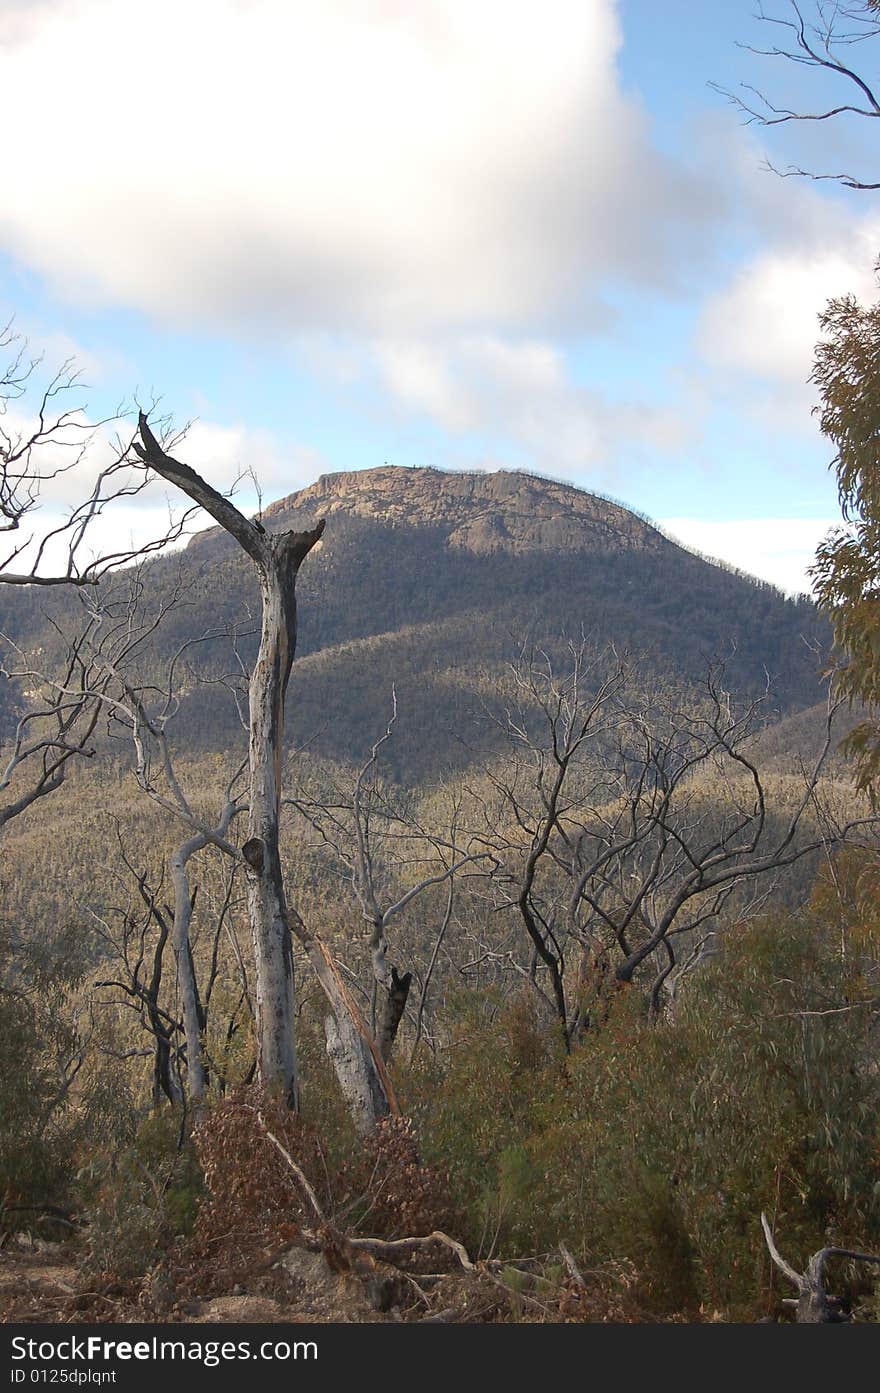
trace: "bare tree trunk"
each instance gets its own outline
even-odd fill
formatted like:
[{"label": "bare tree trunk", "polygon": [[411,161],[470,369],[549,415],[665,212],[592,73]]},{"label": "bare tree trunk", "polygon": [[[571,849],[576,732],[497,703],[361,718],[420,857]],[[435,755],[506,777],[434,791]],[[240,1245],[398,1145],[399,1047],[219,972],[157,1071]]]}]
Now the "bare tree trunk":
[{"label": "bare tree trunk", "polygon": [[256,1024],[260,1080],[266,1085],[281,1088],[291,1107],[298,1105],[298,1083],[294,1028],[294,982],[289,913],[285,899],[279,851],[280,790],[285,698],[296,641],[295,583],[300,564],[323,533],[323,520],[312,531],[267,534],[260,524],[250,521],[191,468],[165,454],[142,412],[138,425],[143,444],[137,451],[146,464],[185,492],[229,532],[252,559],[260,577],[262,592],[262,623],[260,647],[250,684],[250,733],[249,752],[250,794],[248,839],[241,851],[248,866],[248,903],[256,970]]},{"label": "bare tree trunk", "polygon": [[798,1291],[798,1297],[784,1303],[796,1307],[796,1323],[842,1323],[850,1319],[840,1299],[827,1293],[825,1287],[825,1274],[829,1259],[837,1257],[850,1261],[880,1264],[880,1256],[833,1247],[822,1248],[810,1258],[805,1272],[799,1273],[782,1257],[777,1247],[766,1215],[762,1212],[760,1218],[768,1250],[773,1262]]},{"label": "bare tree trunk", "polygon": [[331,1006],[332,1020],[327,1027],[328,1050],[345,1098],[360,1132],[368,1132],[380,1117],[398,1111],[381,1053],[365,1026],[327,948],[286,902],[279,848],[279,828],[285,699],[296,642],[296,577],[302,561],[323,534],[323,520],[311,531],[267,534],[260,524],[250,521],[188,466],[165,454],[141,412],[139,428],[143,445],[136,451],[148,466],[183,490],[229,532],[253,560],[260,578],[262,594],[261,641],[249,689],[249,763],[250,785],[248,838],[241,850],[247,867],[249,913],[256,969],[256,1024],[260,1082],[281,1089],[292,1109],[298,1106],[298,1079],[294,1021],[294,971],[291,930],[302,943]]},{"label": "bare tree trunk", "polygon": [[289,916],[285,898],[279,847],[279,820],[285,696],[296,642],[295,578],[300,563],[309,548],[298,533],[265,538],[267,555],[261,578],[263,604],[261,642],[250,684],[250,805],[247,843],[243,849],[248,868],[248,903],[256,969],[256,1012],[260,1075],[264,1082],[281,1083],[292,1109],[298,1107],[298,1082],[294,1024],[294,975]]},{"label": "bare tree trunk", "polygon": [[298,916],[293,914],[294,930],[305,948],[312,966],[328,1001],[331,1011],[324,1023],[328,1055],[355,1126],[361,1135],[367,1135],[384,1116],[399,1115],[399,1109],[383,1056],[373,1035],[364,1021],[329,951],[318,936],[310,933]]},{"label": "bare tree trunk", "polygon": [[194,965],[190,942],[190,929],[193,905],[187,869],[187,864],[191,856],[207,844],[207,839],[198,833],[181,845],[171,856],[171,871],[174,890],[174,914],[172,930],[172,942],[176,960],[177,980],[183,1019],[187,1063],[186,1084],[188,1097],[197,1105],[203,1100],[207,1085],[207,1071],[205,1066],[202,1036],[202,1020]]},{"label": "bare tree trunk", "polygon": [[375,1070],[365,1050],[364,1043],[348,1017],[330,1012],[325,1018],[324,1025],[327,1054],[336,1074],[351,1117],[359,1135],[368,1136],[380,1119],[388,1114],[389,1109]]},{"label": "bare tree trunk", "polygon": [[389,1059],[396,1039],[399,1026],[404,1014],[412,981],[412,972],[399,974],[395,966],[391,966],[391,978],[384,1004],[378,1035],[379,1050],[386,1063]]}]

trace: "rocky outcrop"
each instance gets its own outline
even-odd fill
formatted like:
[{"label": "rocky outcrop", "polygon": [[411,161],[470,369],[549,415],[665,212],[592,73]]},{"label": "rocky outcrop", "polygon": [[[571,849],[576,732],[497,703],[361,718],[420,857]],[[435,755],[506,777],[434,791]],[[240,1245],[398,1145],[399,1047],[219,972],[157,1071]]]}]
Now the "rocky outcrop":
[{"label": "rocky outcrop", "polygon": [[448,546],[480,555],[502,552],[655,551],[670,545],[653,525],[620,505],[569,485],[519,472],[449,473],[434,468],[385,467],[324,475],[311,486],[269,506],[262,517],[267,528],[302,527],[318,516],[332,517],[336,512],[383,522],[390,526],[428,527],[446,530]]}]

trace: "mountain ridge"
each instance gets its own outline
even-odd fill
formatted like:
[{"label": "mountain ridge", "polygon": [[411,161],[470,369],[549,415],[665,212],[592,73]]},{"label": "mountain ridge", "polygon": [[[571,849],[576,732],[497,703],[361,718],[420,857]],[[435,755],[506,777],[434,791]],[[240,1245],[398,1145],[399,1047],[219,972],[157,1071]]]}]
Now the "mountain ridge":
[{"label": "mountain ridge", "polygon": [[[655,551],[676,544],[643,515],[611,499],[568,483],[519,470],[475,471],[445,471],[433,467],[384,465],[369,469],[324,473],[313,483],[266,506],[259,519],[270,530],[310,525],[321,515],[330,520],[339,513],[393,526],[439,527],[447,530],[448,544],[479,556],[499,552],[608,550],[613,549]],[[191,539],[191,545],[220,535],[221,529],[213,527]]]},{"label": "mountain ridge", "polygon": [[323,509],[328,517],[341,510],[393,524],[450,526],[449,544],[480,554],[496,551],[605,549],[610,546],[651,550],[664,546],[666,539],[646,519],[619,504],[571,484],[532,475],[524,471],[454,472],[422,467],[381,466],[375,469],[324,474],[312,485],[271,506],[266,515],[284,517],[292,513]]},{"label": "mountain ridge", "polygon": [[[395,775],[418,782],[463,756],[459,737],[524,640],[565,652],[561,637],[589,634],[598,651],[613,646],[638,658],[646,681],[704,685],[708,663],[726,663],[726,684],[746,698],[762,695],[768,672],[773,678],[772,710],[779,716],[814,706],[821,698],[818,649],[829,643],[828,625],[808,599],[786,599],[775,587],[709,561],[675,543],[637,513],[571,485],[515,471],[455,474],[433,469],[386,466],[331,474],[265,508],[261,521],[269,531],[307,528],[323,515],[327,524],[321,543],[308,555],[298,578],[298,647],[290,684],[287,727],[290,741],[341,759],[360,759],[387,722],[391,688],[396,688],[401,714],[395,730]],[[196,750],[226,749],[241,737],[239,719],[221,677],[254,660],[259,597],[254,567],[232,538],[216,527],[197,534],[182,551],[147,562],[141,574],[149,606],[168,608],[161,626],[141,652],[142,675],[151,680],[194,636],[220,635],[198,645],[198,672],[214,680],[185,699],[176,722],[179,738]],[[76,598],[58,593],[2,597],[16,642],[51,652],[57,621],[75,614]],[[222,635],[227,629],[238,634],[236,656]]]}]

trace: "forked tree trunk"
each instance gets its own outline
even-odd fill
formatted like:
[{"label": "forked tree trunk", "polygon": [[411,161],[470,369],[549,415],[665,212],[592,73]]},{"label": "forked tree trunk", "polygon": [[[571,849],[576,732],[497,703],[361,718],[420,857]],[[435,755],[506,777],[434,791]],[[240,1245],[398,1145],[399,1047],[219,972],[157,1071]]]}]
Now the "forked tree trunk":
[{"label": "forked tree trunk", "polygon": [[256,970],[256,1003],[259,1076],[264,1085],[281,1089],[291,1107],[298,1106],[298,1080],[294,1020],[294,974],[291,929],[302,943],[329,1002],[333,1018],[327,1029],[328,1052],[358,1131],[368,1132],[380,1117],[398,1110],[380,1051],[365,1026],[328,950],[286,903],[279,849],[279,826],[285,699],[296,642],[296,577],[302,561],[323,533],[323,520],[312,530],[268,535],[260,525],[249,520],[187,465],[171,458],[161,448],[142,412],[138,421],[142,444],[136,448],[141,460],[199,504],[237,540],[256,565],[262,588],[261,640],[249,690],[250,720],[249,760],[250,786],[248,838],[241,850],[247,865],[249,914]]},{"label": "forked tree trunk", "polygon": [[769,1253],[773,1262],[797,1290],[798,1296],[785,1303],[796,1307],[796,1323],[842,1323],[850,1319],[840,1299],[827,1293],[825,1287],[825,1274],[828,1263],[833,1257],[852,1261],[880,1265],[880,1256],[834,1247],[822,1248],[810,1258],[805,1272],[799,1273],[782,1257],[777,1247],[766,1215],[762,1211],[760,1219]]},{"label": "forked tree trunk", "polygon": [[250,791],[248,839],[241,850],[248,867],[248,904],[257,982],[257,1044],[259,1076],[264,1085],[281,1089],[293,1108],[299,1100],[294,1028],[294,983],[289,919],[284,893],[279,851],[280,771],[283,746],[285,696],[296,643],[295,582],[300,564],[323,533],[323,520],[313,530],[268,535],[259,523],[252,522],[187,465],[165,454],[142,411],[138,421],[142,444],[134,446],[141,460],[207,511],[245,550],[257,568],[262,590],[262,623],[260,647],[250,684],[250,731],[249,754]]}]

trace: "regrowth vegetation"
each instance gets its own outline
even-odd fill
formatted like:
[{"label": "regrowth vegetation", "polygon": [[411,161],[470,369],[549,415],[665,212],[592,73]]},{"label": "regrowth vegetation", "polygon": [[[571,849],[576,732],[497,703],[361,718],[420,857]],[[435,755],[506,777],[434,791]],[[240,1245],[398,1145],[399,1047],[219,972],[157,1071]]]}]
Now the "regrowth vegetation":
[{"label": "regrowth vegetation", "polygon": [[[79,1273],[57,1312],[184,1319],[242,1290],[276,1316],[297,1309],[328,1319],[682,1319],[751,1318],[784,1310],[761,1215],[793,1258],[829,1245],[856,1251],[880,1245],[877,1067],[878,987],[876,817],[834,755],[839,699],[830,689],[813,758],[765,754],[779,712],[818,704],[821,624],[811,609],[687,556],[624,510],[551,486],[567,521],[560,533],[540,518],[542,483],[492,476],[499,509],[488,532],[477,484],[429,479],[420,521],[392,479],[367,480],[347,521],[332,479],[262,519],[249,519],[178,457],[186,449],[141,413],[137,432],[102,477],[136,489],[158,475],[222,527],[174,560],[109,557],[80,566],[76,527],[61,570],[30,569],[47,601],[18,586],[4,637],[6,679],[0,999],[5,1127],[0,1158],[3,1232],[72,1237]],[[40,517],[44,439],[5,444],[9,526]],[[870,1264],[832,1270],[843,1314],[871,1315]],[[702,593],[654,591],[646,632],[644,587],[679,566],[706,578]],[[490,638],[469,586],[506,589],[505,625]],[[617,607],[588,638],[587,591],[602,578]],[[711,588],[750,600],[744,629],[727,632]],[[309,589],[309,654],[297,672],[299,570]],[[403,590],[419,559],[437,558],[433,579]],[[86,490],[85,520],[113,503]],[[395,526],[374,514],[393,497]],[[114,1144],[94,1155],[95,1129]],[[607,632],[627,612],[629,633]]]}]

